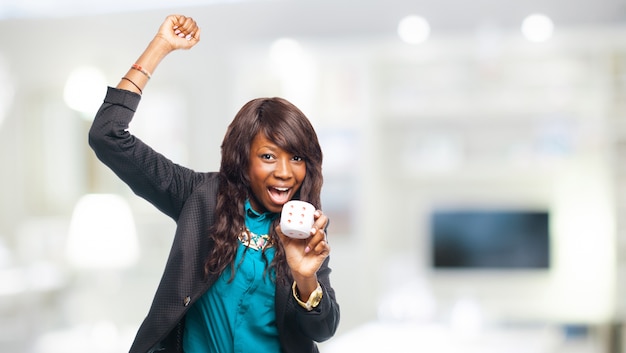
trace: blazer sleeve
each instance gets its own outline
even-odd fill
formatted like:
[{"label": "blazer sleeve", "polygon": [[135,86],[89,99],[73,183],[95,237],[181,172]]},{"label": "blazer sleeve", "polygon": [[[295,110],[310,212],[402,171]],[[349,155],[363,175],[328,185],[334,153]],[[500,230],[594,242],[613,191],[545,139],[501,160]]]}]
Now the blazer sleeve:
[{"label": "blazer sleeve", "polygon": [[140,101],[141,96],[133,92],[109,87],[104,100],[95,117],[89,132],[88,140],[97,157],[106,165],[139,196],[145,199],[167,215],[177,220],[186,199],[196,186],[204,182],[206,178],[206,173],[198,173],[174,163],[170,160],[157,152],[129,132],[128,128]]},{"label": "blazer sleeve", "polygon": [[281,285],[276,294],[277,323],[280,334],[281,345],[285,353],[318,352],[315,342],[322,342],[328,340],[335,334],[339,324],[340,316],[340,308],[335,296],[335,292],[331,285],[329,277],[331,271],[329,265],[329,256],[318,270],[318,279],[323,291],[322,302],[310,312],[300,306],[293,297],[290,283],[285,283]]},{"label": "blazer sleeve", "polygon": [[331,285],[329,276],[331,271],[329,264],[330,257],[327,257],[317,274],[319,282],[322,288],[323,294],[320,304],[310,312],[301,307],[290,294],[290,300],[295,309],[297,320],[301,329],[304,333],[315,341],[322,342],[332,337],[335,333],[339,323],[340,313],[339,306],[336,299],[335,291]]}]

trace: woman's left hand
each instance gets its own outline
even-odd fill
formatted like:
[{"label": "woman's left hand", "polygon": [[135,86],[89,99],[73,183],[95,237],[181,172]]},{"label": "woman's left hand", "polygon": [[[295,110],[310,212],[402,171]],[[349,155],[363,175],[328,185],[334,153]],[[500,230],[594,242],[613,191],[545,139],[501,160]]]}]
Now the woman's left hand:
[{"label": "woman's left hand", "polygon": [[323,261],[329,256],[330,251],[330,247],[327,240],[325,229],[328,222],[327,216],[323,214],[321,210],[316,210],[314,214],[314,224],[311,231],[311,237],[304,239],[299,239],[291,238],[283,234],[279,224],[276,229],[284,248],[288,264],[295,278],[314,278]]}]

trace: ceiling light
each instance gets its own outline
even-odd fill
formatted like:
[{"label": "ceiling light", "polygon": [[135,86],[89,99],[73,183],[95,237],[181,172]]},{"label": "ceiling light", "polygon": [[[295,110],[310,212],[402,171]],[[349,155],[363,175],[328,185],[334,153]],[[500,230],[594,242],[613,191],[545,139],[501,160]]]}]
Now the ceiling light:
[{"label": "ceiling light", "polygon": [[532,14],[525,18],[522,23],[521,30],[523,34],[529,41],[536,42],[543,42],[551,38],[554,30],[554,25],[552,21],[548,16],[541,14]]},{"label": "ceiling light", "polygon": [[67,79],[64,89],[64,99],[66,103],[70,108],[79,112],[87,119],[91,119],[95,114],[101,104],[106,92],[106,79],[99,69],[92,67],[81,67],[74,70]]},{"label": "ceiling light", "polygon": [[409,15],[401,20],[398,25],[397,31],[400,38],[405,42],[411,44],[419,44],[423,42],[428,39],[430,32],[430,25],[423,17],[415,15]]}]

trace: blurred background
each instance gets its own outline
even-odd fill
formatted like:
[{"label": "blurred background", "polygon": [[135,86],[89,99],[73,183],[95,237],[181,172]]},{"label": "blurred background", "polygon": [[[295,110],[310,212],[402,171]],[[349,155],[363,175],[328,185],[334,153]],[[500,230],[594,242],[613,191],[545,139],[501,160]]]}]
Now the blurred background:
[{"label": "blurred background", "polygon": [[114,86],[149,42],[167,14],[180,13],[194,17],[202,27],[202,40],[192,51],[172,53],[154,73],[130,130],[176,162],[203,172],[218,170],[219,147],[227,125],[244,102],[259,96],[283,96],[299,106],[313,122],[325,153],[323,207],[330,217],[331,277],[343,312],[337,336],[320,346],[322,352],[624,352],[622,324],[626,318],[626,222],[626,97],[626,0],[473,0],[297,1],[123,0],[0,0],[0,351],[10,353],[126,352],[150,304],[168,254],[176,224],[136,196],[96,159],[87,144],[87,130],[109,84]]}]

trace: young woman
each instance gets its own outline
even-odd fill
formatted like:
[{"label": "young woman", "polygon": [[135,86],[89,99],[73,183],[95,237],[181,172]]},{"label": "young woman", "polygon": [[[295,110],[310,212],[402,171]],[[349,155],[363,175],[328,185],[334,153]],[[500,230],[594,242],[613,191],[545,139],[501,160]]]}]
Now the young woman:
[{"label": "young woman", "polygon": [[[298,108],[282,98],[261,98],[252,100],[243,106],[229,126],[222,144],[222,159],[219,172],[200,173],[176,164],[152,149],[127,130],[137,108],[144,88],[162,59],[174,50],[192,48],[200,39],[200,30],[193,18],[177,15],[167,17],[146,49],[123,77],[116,88],[110,87],[89,132],[89,141],[97,156],[139,195],[176,221],[177,226],[171,251],[160,283],[147,316],[139,329],[130,352],[298,352],[318,352],[316,343],[333,337],[338,325],[340,312],[329,278],[330,270],[328,265],[330,249],[325,232],[329,220],[320,210],[322,152],[312,125]],[[282,205],[292,199],[307,201],[316,207],[315,222],[308,239],[292,239],[282,234],[279,223]]]}]

